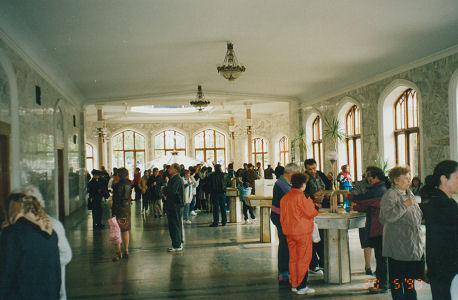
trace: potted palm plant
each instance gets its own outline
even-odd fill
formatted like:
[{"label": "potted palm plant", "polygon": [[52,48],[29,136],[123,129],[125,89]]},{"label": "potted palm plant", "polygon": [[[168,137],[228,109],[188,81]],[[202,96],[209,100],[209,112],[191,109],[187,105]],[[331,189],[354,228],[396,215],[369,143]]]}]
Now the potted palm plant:
[{"label": "potted palm plant", "polygon": [[291,157],[293,162],[294,160],[294,151],[296,142],[299,148],[300,160],[302,163],[305,159],[306,147],[305,134],[305,130],[304,128],[300,128],[298,134],[291,142],[291,146],[292,152],[291,150],[292,157]]},{"label": "potted palm plant", "polygon": [[[344,141],[346,136],[344,132],[341,127],[341,122],[337,118],[333,118],[329,119],[328,118],[324,118],[323,134],[323,138],[332,145],[334,151],[328,153],[328,157],[331,163],[333,173],[332,174],[332,180],[333,190],[336,190],[337,184],[337,147],[338,141]],[[331,196],[331,212],[336,212],[337,208],[337,196],[334,192]]]}]

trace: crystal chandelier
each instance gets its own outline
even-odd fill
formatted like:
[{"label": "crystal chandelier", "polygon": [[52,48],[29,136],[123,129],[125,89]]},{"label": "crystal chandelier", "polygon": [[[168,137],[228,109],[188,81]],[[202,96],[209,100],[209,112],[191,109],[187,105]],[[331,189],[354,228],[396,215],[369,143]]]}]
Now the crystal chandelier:
[{"label": "crystal chandelier", "polygon": [[97,138],[101,138],[103,143],[107,141],[107,134],[108,130],[107,130],[105,121],[98,121],[96,122],[95,137]]},{"label": "crystal chandelier", "polygon": [[246,69],[246,67],[242,65],[239,65],[234,51],[233,48],[233,44],[230,42],[228,42],[226,55],[223,64],[217,67],[218,73],[220,73],[222,76],[230,81],[232,81],[238,78]]},{"label": "crystal chandelier", "polygon": [[190,103],[193,107],[194,107],[200,112],[206,107],[210,104],[210,101],[205,100],[205,98],[203,94],[201,85],[198,85],[198,87],[197,96],[195,100],[191,100]]}]

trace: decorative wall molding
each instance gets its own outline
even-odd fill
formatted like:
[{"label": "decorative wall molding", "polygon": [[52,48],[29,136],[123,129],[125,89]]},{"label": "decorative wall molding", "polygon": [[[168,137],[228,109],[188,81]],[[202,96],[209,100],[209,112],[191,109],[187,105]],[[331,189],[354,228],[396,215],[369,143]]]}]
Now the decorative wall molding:
[{"label": "decorative wall molding", "polygon": [[45,80],[68,101],[73,105],[81,107],[84,102],[84,98],[77,89],[76,87],[68,87],[68,85],[74,85],[71,83],[64,83],[61,81],[55,79],[56,76],[52,76],[42,68],[38,62],[37,62],[25,51],[0,27],[0,40],[3,40],[7,46],[9,46],[20,58],[24,60],[26,64],[34,70],[40,76]]}]

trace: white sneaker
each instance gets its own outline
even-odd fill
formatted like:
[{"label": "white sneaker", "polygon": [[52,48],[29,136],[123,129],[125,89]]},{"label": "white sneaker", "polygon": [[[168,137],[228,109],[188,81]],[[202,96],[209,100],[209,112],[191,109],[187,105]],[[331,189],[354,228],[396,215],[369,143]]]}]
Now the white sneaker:
[{"label": "white sneaker", "polygon": [[292,292],[297,292],[297,288],[293,287],[291,289]]},{"label": "white sneaker", "polygon": [[170,252],[178,252],[183,251],[183,249],[182,244],[179,248],[175,248],[171,247],[173,248],[168,248],[167,251]]},{"label": "white sneaker", "polygon": [[322,275],[324,274],[322,269],[320,267],[316,267],[316,268],[312,270],[311,268],[309,271],[310,274],[318,275]]},{"label": "white sneaker", "polygon": [[246,219],[244,224],[247,225],[252,224],[252,222],[249,218],[247,221]]},{"label": "white sneaker", "polygon": [[312,288],[306,287],[305,288],[299,289],[297,289],[296,294],[301,294],[299,295],[306,294],[314,294],[315,292],[316,291]]},{"label": "white sneaker", "polygon": [[193,223],[189,220],[185,220],[184,223],[187,224],[191,224]]},{"label": "white sneaker", "polygon": [[190,211],[192,212],[190,213],[192,216],[196,216],[198,214],[194,211]]}]

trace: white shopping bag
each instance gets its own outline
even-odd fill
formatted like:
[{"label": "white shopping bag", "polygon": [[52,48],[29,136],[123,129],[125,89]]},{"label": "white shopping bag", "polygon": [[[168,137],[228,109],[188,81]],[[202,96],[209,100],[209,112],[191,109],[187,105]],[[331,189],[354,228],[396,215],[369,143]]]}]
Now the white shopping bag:
[{"label": "white shopping bag", "polygon": [[321,241],[317,223],[315,222],[314,221],[314,226],[312,235],[312,239],[314,243],[317,243]]}]

